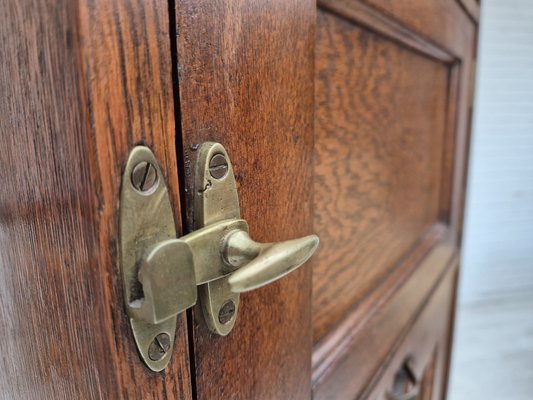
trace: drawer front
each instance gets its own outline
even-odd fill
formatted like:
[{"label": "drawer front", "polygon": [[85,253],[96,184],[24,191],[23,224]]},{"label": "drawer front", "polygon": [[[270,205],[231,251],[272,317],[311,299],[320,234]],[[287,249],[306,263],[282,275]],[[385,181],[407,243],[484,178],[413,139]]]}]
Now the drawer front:
[{"label": "drawer front", "polygon": [[[372,386],[376,376],[380,375],[396,352],[400,342],[411,337],[412,327],[422,325],[421,334],[410,342],[415,347],[411,349],[417,363],[417,375],[422,372],[418,369],[426,365],[435,347],[433,342],[439,339],[444,331],[448,331],[451,320],[451,311],[449,307],[443,312],[426,312],[424,322],[416,322],[421,312],[432,299],[437,298],[439,303],[447,303],[451,305],[454,300],[454,281],[450,278],[457,270],[457,258],[450,246],[438,245],[430,252],[406,281],[399,284],[394,293],[386,302],[362,317],[360,321],[347,327],[341,326],[337,332],[340,336],[341,329],[348,330],[344,340],[337,341],[322,354],[323,363],[335,366],[322,372],[314,383],[313,399],[345,399],[362,398]],[[391,367],[396,373],[409,352],[400,358],[399,366]]]},{"label": "drawer front", "polygon": [[[390,354],[390,360],[384,367],[372,380],[362,398],[369,399],[393,399],[434,400],[443,398],[445,391],[446,376],[447,372],[446,368],[449,356],[450,333],[457,269],[454,267],[446,273],[429,301],[399,344]],[[408,396],[409,392],[414,396]]]}]

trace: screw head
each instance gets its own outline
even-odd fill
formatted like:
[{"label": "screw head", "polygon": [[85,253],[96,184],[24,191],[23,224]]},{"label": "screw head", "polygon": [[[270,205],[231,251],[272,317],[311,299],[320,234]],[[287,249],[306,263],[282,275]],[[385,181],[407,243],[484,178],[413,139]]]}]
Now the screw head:
[{"label": "screw head", "polygon": [[236,310],[235,307],[235,303],[231,300],[227,300],[223,305],[219,311],[218,318],[219,322],[222,324],[226,324],[231,321],[234,315]]},{"label": "screw head", "polygon": [[228,163],[225,156],[221,153],[216,153],[211,159],[209,165],[209,170],[212,177],[219,180],[223,178],[227,175],[229,168]]},{"label": "screw head", "polygon": [[156,336],[150,345],[148,351],[149,358],[153,361],[158,361],[162,359],[167,353],[170,348],[170,336],[165,333],[161,333]]},{"label": "screw head", "polygon": [[158,181],[158,177],[157,170],[153,164],[149,162],[141,161],[134,167],[131,176],[131,180],[132,184],[136,190],[143,194],[149,194],[153,192],[157,187]]}]

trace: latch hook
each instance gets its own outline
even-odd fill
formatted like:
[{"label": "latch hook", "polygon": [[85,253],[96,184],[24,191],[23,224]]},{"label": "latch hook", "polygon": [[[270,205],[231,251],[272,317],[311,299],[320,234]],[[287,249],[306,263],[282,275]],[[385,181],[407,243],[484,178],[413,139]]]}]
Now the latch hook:
[{"label": "latch hook", "polygon": [[255,289],[281,278],[307,261],[318,247],[319,239],[314,235],[284,242],[261,244],[249,238],[247,222],[241,219],[235,179],[231,162],[222,144],[208,142],[200,146],[195,179],[194,231],[180,238],[176,238],[173,214],[168,193],[160,167],[149,147],[137,146],[130,154],[123,176],[120,211],[121,259],[126,307],[136,342],[143,359],[150,369],[157,371],[164,369],[170,360],[175,333],[177,314],[196,304],[199,295],[206,323],[212,332],[224,336],[234,327],[239,301],[239,293]]}]

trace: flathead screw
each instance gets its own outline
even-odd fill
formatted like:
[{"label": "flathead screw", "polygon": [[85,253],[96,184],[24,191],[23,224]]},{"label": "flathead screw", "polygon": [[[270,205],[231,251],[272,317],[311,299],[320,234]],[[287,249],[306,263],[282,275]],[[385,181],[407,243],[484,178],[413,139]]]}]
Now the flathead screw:
[{"label": "flathead screw", "polygon": [[229,168],[228,163],[224,155],[219,152],[212,157],[210,161],[209,166],[210,175],[214,178],[219,180],[223,178],[227,175]]},{"label": "flathead screw", "polygon": [[167,333],[162,333],[157,335],[152,342],[149,347],[148,353],[149,357],[152,361],[158,361],[162,359],[166,355],[170,348],[170,337]]},{"label": "flathead screw", "polygon": [[219,311],[218,318],[220,323],[222,324],[226,324],[231,321],[235,313],[235,303],[231,300],[227,300],[223,305]]},{"label": "flathead screw", "polygon": [[148,194],[157,188],[158,178],[157,170],[154,165],[150,163],[145,161],[141,161],[134,167],[131,176],[131,181],[136,190],[144,194]]}]

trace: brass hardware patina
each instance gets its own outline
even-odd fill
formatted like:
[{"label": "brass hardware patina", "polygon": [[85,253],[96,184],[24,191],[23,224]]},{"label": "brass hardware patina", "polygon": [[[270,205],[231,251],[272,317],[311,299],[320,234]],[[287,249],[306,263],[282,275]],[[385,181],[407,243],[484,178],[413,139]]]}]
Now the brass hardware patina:
[{"label": "brass hardware patina", "polygon": [[224,336],[230,332],[236,321],[240,293],[259,288],[284,276],[306,262],[318,247],[319,241],[316,235],[278,243],[259,244],[249,237],[247,222],[241,219],[237,190],[232,166],[224,147],[217,143],[205,143],[199,149],[195,178],[194,217],[194,231],[180,238],[176,238],[174,219],[169,196],[162,172],[152,152],[147,147],[137,146],[130,154],[124,173],[121,192],[120,219],[120,243],[125,302],[136,343],[142,358],[151,370],[160,371],[165,368],[171,357],[175,334],[177,314],[196,304],[199,296],[206,324],[212,332]]}]

